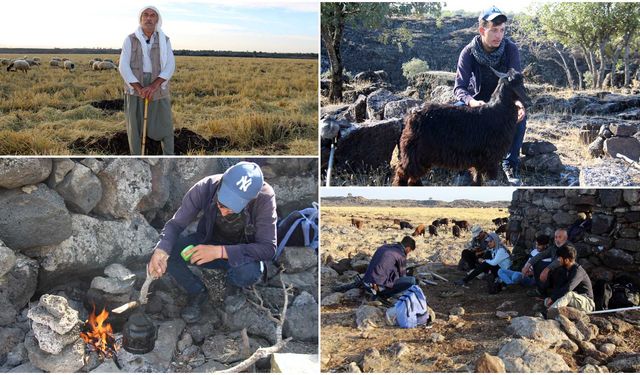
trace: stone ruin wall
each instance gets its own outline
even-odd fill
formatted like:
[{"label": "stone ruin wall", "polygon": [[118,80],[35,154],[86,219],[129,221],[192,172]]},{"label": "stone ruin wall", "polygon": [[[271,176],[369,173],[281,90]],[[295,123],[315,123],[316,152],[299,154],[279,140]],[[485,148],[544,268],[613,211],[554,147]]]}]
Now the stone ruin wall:
[{"label": "stone ruin wall", "polygon": [[592,217],[592,228],[573,242],[578,252],[578,261],[585,269],[593,280],[602,279],[610,280],[621,275],[631,276],[640,286],[640,189],[519,189],[514,192],[509,210],[511,227],[520,227],[520,237],[514,249],[514,256],[526,249],[532,249],[536,236],[544,233],[553,238],[554,231],[558,228],[569,228],[579,217],[579,213],[590,213]]}]

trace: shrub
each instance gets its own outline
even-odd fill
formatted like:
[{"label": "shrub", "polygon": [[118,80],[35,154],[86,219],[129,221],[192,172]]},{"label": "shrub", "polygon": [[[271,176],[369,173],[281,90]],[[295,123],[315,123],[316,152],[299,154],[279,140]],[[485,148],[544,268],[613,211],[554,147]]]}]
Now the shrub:
[{"label": "shrub", "polygon": [[413,58],[407,62],[402,64],[403,76],[408,80],[420,73],[426,72],[430,69],[428,65],[425,61],[415,58]]}]

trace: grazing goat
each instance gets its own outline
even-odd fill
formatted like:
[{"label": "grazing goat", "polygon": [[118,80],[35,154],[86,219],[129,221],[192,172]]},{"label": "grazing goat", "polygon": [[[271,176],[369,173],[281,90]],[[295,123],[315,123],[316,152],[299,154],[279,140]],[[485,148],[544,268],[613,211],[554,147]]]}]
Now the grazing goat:
[{"label": "grazing goat", "polygon": [[452,235],[455,237],[460,238],[460,234],[461,230],[459,226],[455,225],[452,228]]},{"label": "grazing goat", "polygon": [[428,230],[430,237],[433,236],[438,236],[437,227],[433,225],[429,225],[428,228]]},{"label": "grazing goat", "polygon": [[500,161],[506,154],[514,138],[518,113],[515,101],[521,101],[526,106],[531,102],[525,92],[522,74],[512,69],[507,73],[493,72],[501,78],[488,104],[479,107],[457,106],[431,103],[415,113],[408,114],[404,120],[404,127],[399,143],[400,160],[396,168],[393,186],[421,185],[421,179],[433,166],[456,170],[470,169],[474,185],[482,185],[482,173],[486,173],[490,179],[497,179]]},{"label": "grazing goat", "polygon": [[464,230],[469,231],[470,225],[468,221],[466,220],[454,220],[456,219],[452,220],[453,224],[458,226],[461,230]]},{"label": "grazing goat", "polygon": [[424,224],[421,224],[417,226],[412,235],[413,236],[418,236],[420,235],[425,236],[425,228],[426,228]]},{"label": "grazing goat", "polygon": [[507,231],[507,224],[502,224],[496,229],[495,233],[498,234],[506,233]]},{"label": "grazing goat", "polygon": [[362,228],[364,224],[364,220],[361,219],[351,218],[351,225],[354,226],[358,229],[362,229]]},{"label": "grazing goat", "polygon": [[405,221],[399,221],[400,229],[413,229],[413,227],[409,222]]}]

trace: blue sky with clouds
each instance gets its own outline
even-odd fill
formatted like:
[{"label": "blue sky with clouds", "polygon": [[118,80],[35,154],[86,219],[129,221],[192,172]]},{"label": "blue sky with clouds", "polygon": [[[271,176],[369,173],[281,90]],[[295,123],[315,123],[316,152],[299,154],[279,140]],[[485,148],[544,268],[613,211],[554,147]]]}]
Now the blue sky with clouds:
[{"label": "blue sky with clouds", "polygon": [[319,40],[319,3],[315,1],[254,1],[200,0],[187,1],[171,0],[159,0],[150,2],[118,0],[99,1],[77,0],[53,1],[35,0],[25,1],[3,2],[3,8],[0,14],[0,47],[83,48],[120,48],[125,37],[136,29],[138,11],[145,5],[154,5],[159,9],[163,19],[163,30],[171,38],[173,49],[193,49],[280,52],[318,52]]}]

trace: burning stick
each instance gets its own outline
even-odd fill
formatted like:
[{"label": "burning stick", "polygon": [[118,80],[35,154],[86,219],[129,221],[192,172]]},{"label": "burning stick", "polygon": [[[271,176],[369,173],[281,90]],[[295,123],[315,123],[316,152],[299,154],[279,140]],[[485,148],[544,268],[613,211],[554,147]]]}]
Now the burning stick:
[{"label": "burning stick", "polygon": [[146,304],[148,301],[147,297],[149,289],[151,282],[156,279],[151,275],[147,266],[146,278],[141,288],[140,295],[138,301],[132,301],[125,304],[117,308],[112,310],[113,313],[120,314],[130,309]]},{"label": "burning stick", "polygon": [[83,330],[80,334],[80,336],[87,344],[90,351],[96,351],[101,358],[111,358],[119,350],[119,346],[113,334],[113,330],[110,324],[105,322],[110,314],[105,309],[98,315],[95,314],[95,304],[94,309],[86,322]]}]

